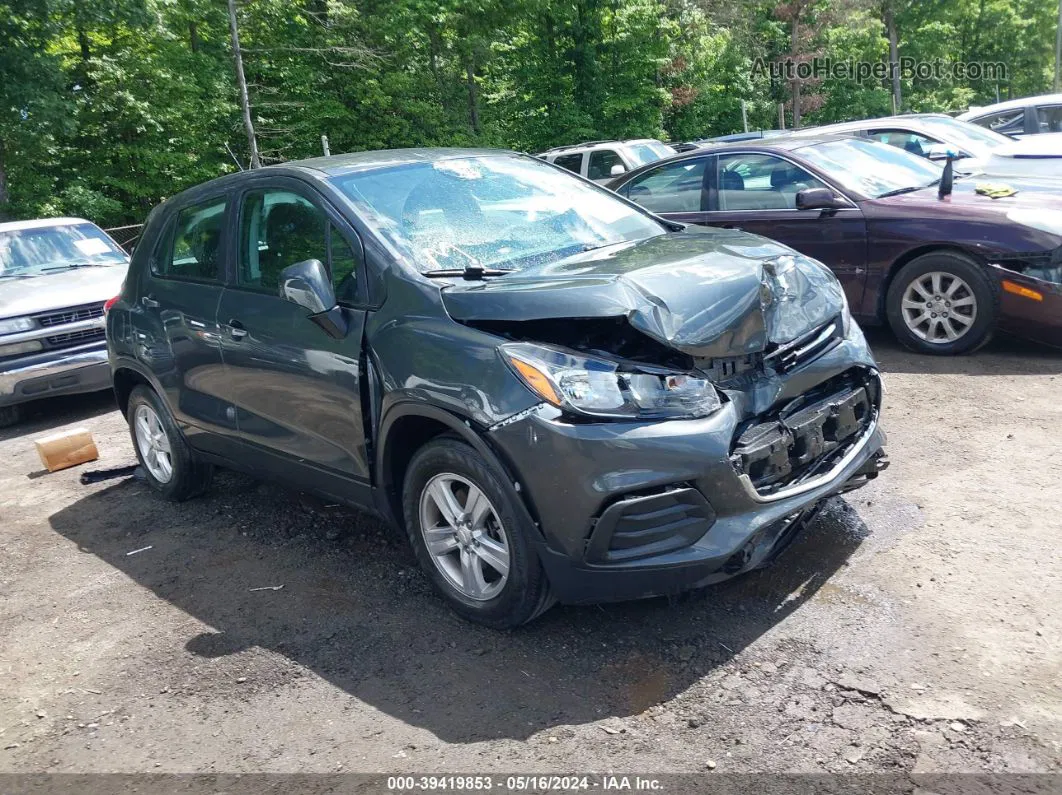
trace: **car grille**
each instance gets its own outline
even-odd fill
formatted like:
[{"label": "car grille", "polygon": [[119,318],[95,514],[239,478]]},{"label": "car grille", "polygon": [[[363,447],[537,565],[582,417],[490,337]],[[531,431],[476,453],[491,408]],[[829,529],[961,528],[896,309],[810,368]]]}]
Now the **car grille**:
[{"label": "car grille", "polygon": [[101,328],[96,329],[84,329],[46,337],[46,342],[49,347],[54,348],[66,347],[105,339],[105,330]]},{"label": "car grille", "polygon": [[759,417],[744,426],[737,435],[731,451],[731,462],[738,474],[747,475],[759,493],[765,495],[813,476],[844,455],[864,434],[876,415],[880,405],[880,381],[871,371],[858,368],[833,378],[772,414]]},{"label": "car grille", "polygon": [[104,315],[103,302],[85,305],[34,316],[40,327],[53,327],[100,317]]}]

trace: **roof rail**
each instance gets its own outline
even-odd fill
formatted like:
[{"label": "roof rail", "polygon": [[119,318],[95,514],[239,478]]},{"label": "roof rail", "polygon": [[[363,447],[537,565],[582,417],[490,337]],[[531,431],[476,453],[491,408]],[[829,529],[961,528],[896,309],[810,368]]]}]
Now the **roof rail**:
[{"label": "roof rail", "polygon": [[551,148],[547,151],[556,151],[583,147],[609,143],[618,143],[618,140],[610,139],[586,141],[580,143],[560,146]]}]

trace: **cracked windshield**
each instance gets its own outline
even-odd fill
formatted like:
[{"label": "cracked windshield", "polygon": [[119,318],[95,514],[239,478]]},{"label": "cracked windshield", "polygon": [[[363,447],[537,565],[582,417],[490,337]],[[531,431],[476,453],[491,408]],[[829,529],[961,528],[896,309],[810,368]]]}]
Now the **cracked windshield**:
[{"label": "cracked windshield", "polygon": [[556,261],[600,247],[639,240],[664,233],[664,226],[601,190],[578,181],[554,167],[529,159],[483,156],[371,169],[338,178],[336,182],[395,248],[424,273],[478,267],[507,270],[527,268]]}]

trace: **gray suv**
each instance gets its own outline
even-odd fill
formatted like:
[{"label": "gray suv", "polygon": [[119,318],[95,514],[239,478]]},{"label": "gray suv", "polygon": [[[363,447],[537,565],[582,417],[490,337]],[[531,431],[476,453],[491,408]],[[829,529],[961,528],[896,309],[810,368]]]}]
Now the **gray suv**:
[{"label": "gray suv", "polygon": [[615,195],[530,156],[487,150],[398,150],[308,160],[223,177],[173,197],[151,213],[121,295],[106,316],[115,391],[148,481],[162,496],[179,501],[205,490],[215,465],[243,470],[376,512],[405,533],[435,589],[464,617],[499,629],[527,622],[554,604],[640,598],[698,587],[763,565],[772,559],[830,497],[863,484],[883,468],[879,373],[837,281],[824,266],[770,240],[733,230],[705,230],[664,221]]}]

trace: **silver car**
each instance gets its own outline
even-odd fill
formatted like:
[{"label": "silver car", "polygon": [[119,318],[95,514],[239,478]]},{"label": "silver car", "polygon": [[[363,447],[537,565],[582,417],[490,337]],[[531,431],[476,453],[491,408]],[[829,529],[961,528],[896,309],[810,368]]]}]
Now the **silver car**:
[{"label": "silver car", "polygon": [[56,218],[0,223],[0,428],[19,421],[24,403],[38,398],[107,389],[111,385],[105,338],[104,303],[119,293],[128,267],[128,256],[102,229],[81,218]]}]

